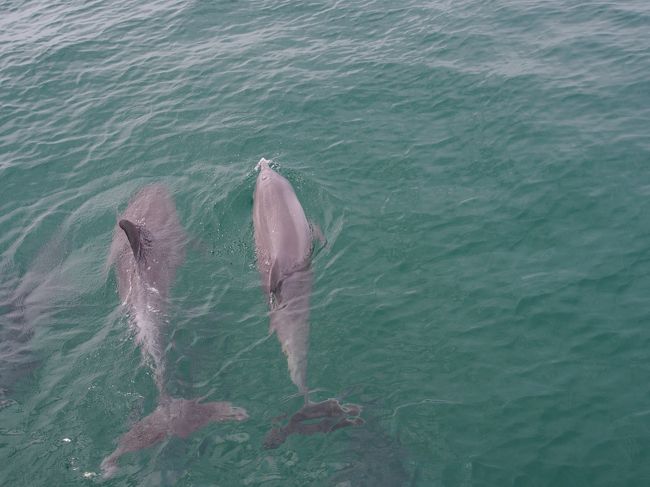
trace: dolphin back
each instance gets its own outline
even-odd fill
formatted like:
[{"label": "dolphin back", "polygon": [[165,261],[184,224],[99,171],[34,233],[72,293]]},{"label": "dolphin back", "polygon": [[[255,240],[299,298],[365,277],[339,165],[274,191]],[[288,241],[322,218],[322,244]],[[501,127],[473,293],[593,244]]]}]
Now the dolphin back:
[{"label": "dolphin back", "polygon": [[[157,263],[149,269],[142,269],[142,279],[165,295],[171,286],[176,270],[184,260],[187,237],[180,222],[172,197],[164,186],[159,184],[152,184],[141,189],[132,199],[116,225],[107,263],[107,269],[114,264],[117,270],[118,281],[128,281],[137,264],[144,259]],[[121,291],[121,298],[126,298]]]},{"label": "dolphin back", "polygon": [[263,159],[260,163],[260,173],[256,181],[253,210],[254,235],[258,268],[261,274],[263,288],[267,294],[276,294],[286,276],[309,266],[311,259],[313,237],[311,228],[303,209],[289,181],[268,166],[268,161]]}]

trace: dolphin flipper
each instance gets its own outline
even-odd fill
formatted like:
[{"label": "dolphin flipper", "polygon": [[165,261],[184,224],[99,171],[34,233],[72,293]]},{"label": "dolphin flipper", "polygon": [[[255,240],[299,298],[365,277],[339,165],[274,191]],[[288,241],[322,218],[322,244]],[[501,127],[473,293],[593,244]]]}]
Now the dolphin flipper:
[{"label": "dolphin flipper", "polygon": [[327,246],[328,242],[321,229],[317,224],[310,220],[309,222],[310,228],[312,234],[312,238],[320,242],[321,246],[319,250]]},{"label": "dolphin flipper", "polygon": [[248,418],[246,411],[241,408],[232,406],[230,402],[215,402],[201,403],[197,400],[175,399],[168,399],[160,404],[152,413],[133,425],[131,429],[120,437],[116,450],[102,461],[101,467],[105,478],[113,475],[117,469],[117,461],[123,454],[146,448],[161,442],[170,436],[177,436],[181,438],[187,438],[195,431],[211,422],[234,421],[242,421]]}]

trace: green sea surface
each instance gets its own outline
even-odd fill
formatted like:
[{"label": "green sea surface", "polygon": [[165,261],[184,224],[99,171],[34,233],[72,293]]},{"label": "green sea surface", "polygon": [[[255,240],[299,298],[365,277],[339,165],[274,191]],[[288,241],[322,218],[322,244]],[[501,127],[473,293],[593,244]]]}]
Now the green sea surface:
[{"label": "green sea surface", "polygon": [[[0,0],[0,486],[123,486],[650,486],[650,4],[646,0],[584,1],[563,0],[353,1],[224,0],[82,1]],[[165,331],[166,387],[176,397],[229,401],[249,411],[247,422],[212,424],[186,439],[175,438],[121,458],[116,476],[102,481],[100,466],[122,433],[156,407],[158,394],[119,299],[107,256],[117,218],[139,187],[155,182],[168,186],[191,244],[175,280]],[[256,162],[264,156],[291,182],[309,218],[320,226],[329,244],[315,256],[308,377],[313,401],[334,397],[362,405],[365,425],[314,436],[292,436],[277,450],[264,450],[262,440],[277,419],[301,408],[278,339],[269,333],[267,307],[256,268],[251,214]]]}]

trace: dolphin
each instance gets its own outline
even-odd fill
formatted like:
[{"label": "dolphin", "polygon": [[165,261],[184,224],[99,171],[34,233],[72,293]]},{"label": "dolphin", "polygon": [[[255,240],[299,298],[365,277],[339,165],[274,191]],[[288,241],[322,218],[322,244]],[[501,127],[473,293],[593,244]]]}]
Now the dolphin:
[{"label": "dolphin", "polygon": [[157,408],[120,437],[116,450],[102,461],[102,469],[106,478],[117,470],[117,460],[123,454],[151,446],[173,435],[185,438],[201,427],[211,422],[232,420],[241,421],[248,417],[244,409],[232,406],[230,402],[212,402],[200,403],[201,399],[188,400],[170,397],[165,391],[164,380],[165,372],[163,330],[166,323],[170,289],[177,269],[184,261],[186,236],[180,223],[173,201],[165,187],[158,183],[143,187],[133,198],[119,220],[115,228],[108,261],[108,266],[115,265],[120,299],[135,333],[135,341],[141,348],[144,360],[153,370],[155,383],[159,394],[159,402]]},{"label": "dolphin", "polygon": [[[341,404],[334,398],[316,404],[309,400],[309,389],[307,385],[307,359],[309,344],[309,303],[312,286],[312,275],[311,262],[314,238],[324,239],[320,230],[309,222],[290,182],[272,169],[263,157],[256,166],[259,171],[254,192],[253,219],[257,265],[270,311],[270,333],[275,332],[287,358],[290,377],[305,401],[304,407],[293,416],[286,427],[273,429],[266,438],[265,445],[270,448],[278,447],[291,433],[311,434],[330,431],[362,422],[358,415],[362,408],[353,404]],[[304,423],[315,418],[326,418],[320,423]],[[347,415],[355,416],[351,420]]]}]

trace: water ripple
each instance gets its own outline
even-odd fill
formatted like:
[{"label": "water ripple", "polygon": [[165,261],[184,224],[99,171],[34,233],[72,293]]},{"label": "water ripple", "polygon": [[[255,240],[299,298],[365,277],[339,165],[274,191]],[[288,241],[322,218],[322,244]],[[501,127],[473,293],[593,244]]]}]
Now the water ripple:
[{"label": "water ripple", "polygon": [[[377,0],[304,2],[258,0],[249,2],[154,1],[78,2],[7,0],[0,7],[0,323],[0,458],[5,459],[0,485],[68,485],[95,471],[127,424],[155,408],[155,386],[128,331],[105,259],[116,217],[139,186],[158,180],[170,188],[191,241],[173,290],[168,329],[169,388],[175,394],[241,403],[252,416],[246,425],[218,425],[205,434],[126,457],[115,483],[261,485],[422,485],[523,484],[584,485],[639,484],[650,475],[646,464],[648,395],[641,386],[647,379],[650,260],[647,255],[650,175],[647,171],[650,61],[647,32],[650,8],[641,0],[601,3],[478,1],[388,4]],[[268,334],[268,317],[254,261],[251,209],[255,162],[262,156],[273,159],[293,184],[310,218],[320,225],[329,243],[315,258],[309,374],[319,396],[346,394],[366,407],[367,428],[293,440],[280,452],[263,452],[258,448],[273,418],[298,406],[280,348]]]}]

